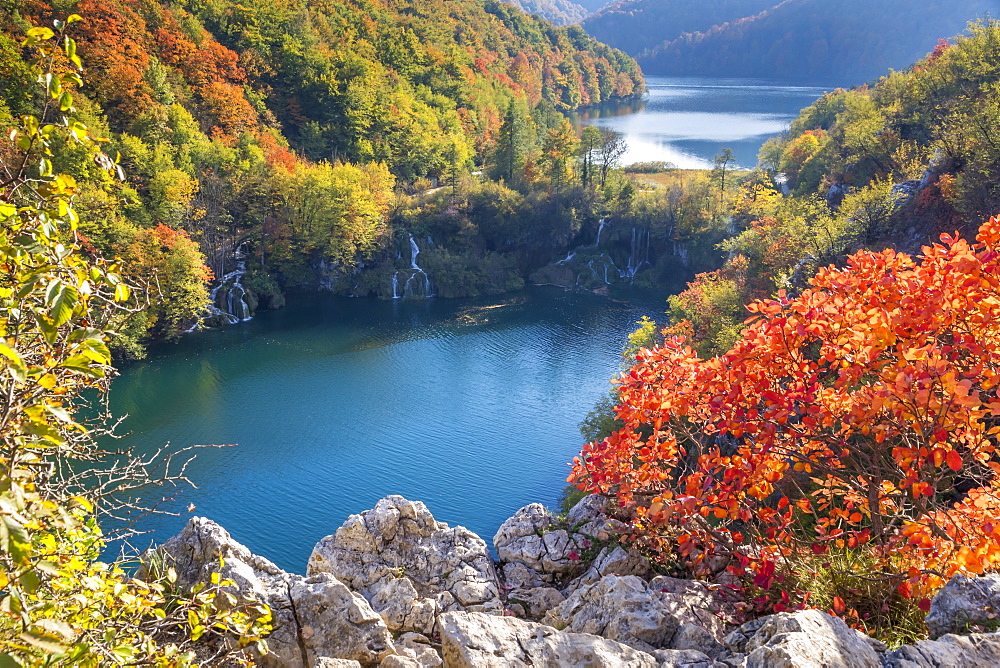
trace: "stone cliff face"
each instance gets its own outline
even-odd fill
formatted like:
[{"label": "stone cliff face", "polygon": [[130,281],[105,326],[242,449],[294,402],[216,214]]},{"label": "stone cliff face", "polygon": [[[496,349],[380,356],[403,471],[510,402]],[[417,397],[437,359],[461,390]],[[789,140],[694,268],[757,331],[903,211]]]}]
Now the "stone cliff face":
[{"label": "stone cliff face", "polygon": [[[372,509],[350,517],[338,530],[315,545],[304,576],[285,572],[233,540],[223,528],[206,518],[192,518],[182,532],[157,549],[158,556],[174,566],[182,589],[209,582],[214,571],[235,583],[236,594],[264,602],[272,608],[274,630],[268,638],[269,653],[256,658],[257,665],[279,668],[350,666],[412,667],[611,666],[707,668],[809,666],[852,667],[1000,666],[1000,635],[945,636],[888,652],[884,646],[818,610],[782,613],[738,624],[737,600],[726,586],[655,575],[648,560],[617,545],[616,537],[624,525],[605,515],[605,500],[595,495],[582,500],[563,521],[535,503],[521,509],[501,526],[493,540],[499,563],[491,560],[485,541],[466,529],[437,522],[424,504],[389,495]],[[935,635],[967,628],[1000,605],[1000,590],[991,579],[955,579],[934,601],[928,621]]]}]

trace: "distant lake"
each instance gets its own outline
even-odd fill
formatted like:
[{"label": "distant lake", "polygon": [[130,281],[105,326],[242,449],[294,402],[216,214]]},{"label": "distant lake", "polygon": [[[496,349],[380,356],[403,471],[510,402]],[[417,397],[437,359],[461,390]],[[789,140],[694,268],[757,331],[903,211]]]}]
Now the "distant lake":
[{"label": "distant lake", "polygon": [[726,148],[733,149],[738,165],[749,168],[756,165],[758,150],[768,138],[785,130],[801,111],[833,87],[788,86],[759,80],[733,79],[647,77],[649,92],[645,100],[631,104],[607,105],[579,113],[579,123],[610,128],[624,134],[630,148],[620,163],[626,165],[637,162],[665,161],[685,169],[711,168],[713,157]]},{"label": "distant lake", "polygon": [[180,515],[141,518],[139,526],[153,533],[134,543],[161,542],[180,531],[191,514],[203,515],[219,522],[240,542],[284,568],[302,573],[312,545],[385,495],[398,494],[425,502],[437,520],[470,527],[492,546],[492,537],[504,520],[528,502],[556,505],[572,460],[583,444],[577,425],[610,388],[609,379],[619,371],[621,349],[641,315],[659,316],[666,309],[664,301],[626,292],[614,298],[538,286],[512,295],[488,299],[393,301],[342,298],[326,294],[290,295],[287,309],[261,313],[251,321],[219,330],[195,332],[176,344],[158,347],[147,361],[128,366],[114,382],[110,397],[114,415],[129,415],[122,427],[132,433],[122,442],[146,454],[164,445],[235,444],[231,447],[202,449],[186,473],[197,488],[165,490],[179,495],[164,507]]}]

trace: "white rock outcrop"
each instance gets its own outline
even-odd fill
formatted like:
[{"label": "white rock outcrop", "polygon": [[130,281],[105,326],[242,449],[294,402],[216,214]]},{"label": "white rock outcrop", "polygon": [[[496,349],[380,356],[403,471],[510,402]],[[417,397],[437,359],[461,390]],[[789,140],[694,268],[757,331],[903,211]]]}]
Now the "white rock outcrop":
[{"label": "white rock outcrop", "polygon": [[968,632],[971,625],[995,625],[1000,624],[1000,574],[988,574],[979,577],[955,576],[932,599],[930,609],[925,620],[932,639],[944,634]]},{"label": "white rock outcrop", "polygon": [[352,592],[344,584],[329,576],[308,579],[282,570],[268,560],[254,554],[235,540],[218,524],[202,517],[193,517],[179,534],[166,542],[146,558],[147,563],[173,566],[177,574],[177,585],[186,590],[199,583],[210,583],[212,572],[219,572],[222,580],[233,580],[237,593],[266,604],[271,608],[273,632],[266,638],[270,652],[256,660],[258,665],[276,668],[298,668],[312,665],[322,658],[355,660],[371,666],[393,652],[392,638],[387,627],[363,597]]},{"label": "white rock outcrop", "polygon": [[400,496],[390,496],[380,500],[373,509],[351,516],[335,533],[322,539],[314,548],[307,566],[307,575],[330,573],[367,599],[393,632],[413,631],[423,633],[434,633],[436,617],[442,612],[457,610],[502,614],[503,606],[498,579],[484,541],[465,527],[453,527],[436,521],[423,503],[410,501]]},{"label": "white rock outcrop", "polygon": [[654,668],[660,663],[651,655],[605,638],[587,634],[562,632],[548,626],[510,617],[500,617],[476,613],[449,612],[440,616],[440,625],[444,665],[450,668],[517,668],[545,666],[577,666],[591,668],[609,667]]},{"label": "white rock outcrop", "polygon": [[993,634],[975,634],[967,636],[961,636],[948,634],[935,640],[920,641],[913,645],[907,645],[886,654],[884,660],[884,668],[942,668],[946,667],[977,668],[995,668],[1000,665],[1000,636]]},{"label": "white rock outcrop", "polygon": [[741,626],[725,639],[729,649],[735,653],[746,654],[745,668],[807,668],[811,667],[864,668],[881,668],[882,661],[869,639],[846,625],[843,621],[818,610],[804,610],[791,613],[779,613],[758,619]]},{"label": "white rock outcrop", "polygon": [[545,624],[571,632],[598,635],[630,646],[645,652],[667,647],[679,625],[677,619],[665,608],[661,599],[654,593],[648,590],[645,582],[636,576],[620,576],[610,575],[593,584],[582,586],[575,591],[561,604],[548,612],[543,620]]}]

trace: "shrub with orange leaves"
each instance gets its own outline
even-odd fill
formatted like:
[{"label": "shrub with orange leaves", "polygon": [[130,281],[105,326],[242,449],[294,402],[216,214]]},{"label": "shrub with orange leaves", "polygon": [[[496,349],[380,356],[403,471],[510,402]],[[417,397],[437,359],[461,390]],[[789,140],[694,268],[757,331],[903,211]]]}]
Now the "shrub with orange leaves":
[{"label": "shrub with orange leaves", "polygon": [[587,444],[574,463],[570,481],[590,491],[609,494],[635,513],[636,534],[670,536],[692,569],[707,574],[725,563],[749,585],[772,593],[797,564],[828,553],[860,550],[877,569],[904,597],[924,598],[954,573],[980,573],[1000,566],[1000,458],[997,451],[1000,411],[1000,218],[981,226],[976,243],[946,236],[917,257],[891,251],[853,254],[844,268],[822,268],[802,294],[754,302],[742,336],[726,354],[703,360],[678,336],[639,354],[637,363],[620,378],[618,416],[625,426],[603,441]]}]

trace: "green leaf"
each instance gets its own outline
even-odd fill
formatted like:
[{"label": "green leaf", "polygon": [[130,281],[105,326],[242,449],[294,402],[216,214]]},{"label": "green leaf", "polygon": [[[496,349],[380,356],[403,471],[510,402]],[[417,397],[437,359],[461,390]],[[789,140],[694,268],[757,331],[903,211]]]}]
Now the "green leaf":
[{"label": "green leaf", "polygon": [[25,665],[14,657],[9,654],[0,654],[0,668],[21,668]]},{"label": "green leaf", "polygon": [[54,346],[58,337],[58,328],[50,318],[42,314],[35,312],[34,315],[39,328],[43,335],[46,341],[50,346]]},{"label": "green leaf", "polygon": [[30,539],[26,531],[13,517],[7,516],[3,516],[0,522],[0,548],[9,553],[18,564],[28,558],[31,548]]},{"label": "green leaf", "polygon": [[20,576],[19,583],[21,586],[27,593],[32,594],[36,592],[41,583],[41,579],[37,572],[30,570]]},{"label": "green leaf", "polygon": [[18,636],[25,642],[42,650],[48,654],[63,654],[71,648],[57,635],[37,630],[31,629],[23,633]]},{"label": "green leaf", "polygon": [[6,343],[0,342],[0,355],[8,358],[12,362],[17,365],[23,367],[24,365],[23,361],[19,353],[8,345]]},{"label": "green leaf", "polygon": [[51,306],[50,315],[55,326],[59,327],[70,320],[80,295],[74,286],[68,285],[59,280],[55,280],[50,283],[46,291],[46,303]]}]

